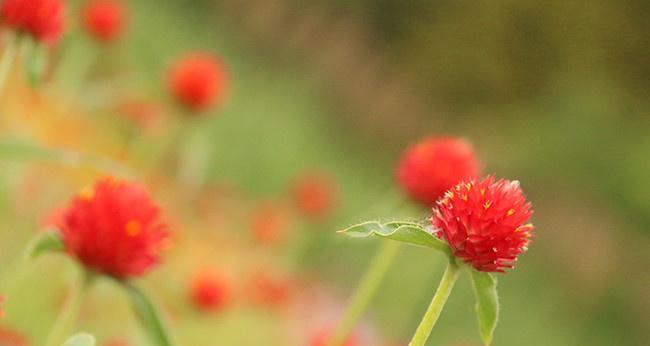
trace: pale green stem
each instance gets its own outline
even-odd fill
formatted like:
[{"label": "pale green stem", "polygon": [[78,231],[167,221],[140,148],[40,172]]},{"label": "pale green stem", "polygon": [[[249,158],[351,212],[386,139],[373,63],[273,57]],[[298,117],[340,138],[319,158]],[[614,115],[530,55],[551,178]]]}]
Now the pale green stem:
[{"label": "pale green stem", "polygon": [[437,321],[440,314],[459,275],[459,268],[457,264],[450,260],[439,285],[428,308],[419,325],[409,345],[410,346],[424,346],[429,337],[432,330]]},{"label": "pale green stem", "polygon": [[10,34],[8,41],[5,47],[5,49],[0,58],[0,93],[3,89],[5,84],[12,66],[17,54],[16,43],[16,39],[14,35]]},{"label": "pale green stem", "polygon": [[390,240],[384,240],[377,251],[370,265],[353,295],[343,316],[333,333],[331,339],[327,345],[330,346],[336,346],[343,345],[353,330],[359,319],[366,310],[369,304],[375,295],[399,250],[401,243]]},{"label": "pale green stem", "polygon": [[45,343],[45,346],[61,346],[70,333],[72,328],[76,322],[78,318],[84,298],[86,289],[90,281],[90,276],[83,268],[76,281],[64,306],[56,320],[49,334]]}]

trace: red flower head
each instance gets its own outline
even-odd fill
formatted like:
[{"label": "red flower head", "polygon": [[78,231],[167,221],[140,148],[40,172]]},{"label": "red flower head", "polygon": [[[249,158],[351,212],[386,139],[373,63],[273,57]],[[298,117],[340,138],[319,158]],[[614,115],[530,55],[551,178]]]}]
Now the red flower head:
[{"label": "red flower head", "polygon": [[418,143],[407,150],[398,166],[397,177],[401,186],[412,199],[428,206],[433,206],[438,198],[446,191],[461,181],[476,177],[479,173],[479,166],[473,150],[471,144],[464,140],[455,138],[428,138]]},{"label": "red flower head", "polygon": [[126,10],[122,2],[118,0],[93,0],[85,7],[83,21],[86,30],[91,36],[100,41],[107,43],[112,42],[119,38],[124,31],[126,24]]},{"label": "red flower head", "polygon": [[[326,346],[330,340],[332,336],[333,330],[330,328],[323,328],[315,333],[312,337],[310,341],[309,346]],[[360,344],[356,335],[354,334],[348,338],[343,344],[343,346],[357,346]]]},{"label": "red flower head", "polygon": [[60,229],[67,251],[88,268],[119,279],[126,279],[130,277],[143,275],[159,262],[160,254],[168,245],[169,230],[162,217],[159,207],[152,201],[144,188],[134,183],[110,178],[104,178],[96,182],[92,190],[81,193],[74,198],[64,214],[64,221]]},{"label": "red flower head", "polygon": [[263,203],[256,207],[252,212],[250,222],[252,235],[256,242],[265,245],[271,245],[279,243],[285,238],[289,224],[288,215],[280,206],[270,203]]},{"label": "red flower head", "polygon": [[31,35],[38,40],[50,44],[55,43],[63,33],[65,8],[63,0],[4,0],[0,6],[0,12],[2,22],[7,26],[21,32],[25,32]]},{"label": "red flower head", "polygon": [[23,334],[18,332],[14,330],[8,329],[4,327],[0,327],[0,345],[7,346],[26,346],[30,345],[29,341]]},{"label": "red flower head", "polygon": [[259,271],[261,272],[256,272],[249,283],[249,292],[251,300],[255,303],[263,306],[272,307],[280,307],[285,305],[291,298],[291,286],[289,281],[285,279],[277,277],[274,277],[265,272]]},{"label": "red flower head", "polygon": [[198,308],[204,311],[214,311],[222,308],[230,301],[230,288],[227,281],[214,274],[206,272],[202,272],[195,276],[190,283],[189,292],[192,303]]},{"label": "red flower head", "polygon": [[172,93],[181,104],[193,111],[197,111],[204,110],[223,99],[227,82],[227,76],[224,65],[215,58],[208,54],[204,53],[194,53],[175,63],[171,68],[169,80],[170,86]]},{"label": "red flower head", "polygon": [[447,241],[456,257],[461,259],[479,271],[490,272],[504,272],[504,268],[512,268],[519,254],[526,251],[532,235],[533,225],[527,223],[532,214],[531,205],[526,199],[517,181],[500,180],[496,182],[491,176],[481,181],[475,180],[460,183],[448,191],[437,203],[432,220],[436,236]]},{"label": "red flower head", "polygon": [[325,217],[331,213],[336,202],[336,186],[332,179],[327,175],[320,173],[314,173],[310,174],[306,174],[300,177],[294,182],[293,189],[293,195],[296,206],[301,213],[310,218],[315,219],[320,219]]}]

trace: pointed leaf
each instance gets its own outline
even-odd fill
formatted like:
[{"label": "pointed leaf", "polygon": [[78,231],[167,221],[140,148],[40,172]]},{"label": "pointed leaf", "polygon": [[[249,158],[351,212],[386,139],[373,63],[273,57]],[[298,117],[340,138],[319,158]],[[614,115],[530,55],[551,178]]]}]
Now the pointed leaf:
[{"label": "pointed leaf", "polygon": [[26,257],[30,259],[35,259],[48,252],[59,252],[64,250],[65,246],[61,237],[58,231],[48,231],[38,234],[36,237],[30,244],[26,253]]},{"label": "pointed leaf", "polygon": [[498,320],[499,310],[499,305],[497,291],[496,287],[497,281],[493,274],[471,270],[473,284],[476,300],[476,309],[479,325],[480,334],[485,345],[491,345],[493,334]]},{"label": "pointed leaf", "polygon": [[405,221],[392,221],[384,223],[377,221],[370,221],[352,226],[338,232],[351,237],[362,237],[377,236],[414,245],[432,248],[443,252],[448,255],[451,253],[447,245],[432,234],[431,230],[426,228],[418,223]]},{"label": "pointed leaf", "polygon": [[148,298],[145,293],[135,286],[125,282],[121,282],[127,293],[132,307],[146,332],[156,346],[171,346],[172,344],[168,335],[167,330],[163,323],[158,311]]},{"label": "pointed leaf", "polygon": [[63,346],[95,346],[96,344],[95,338],[92,335],[84,333],[80,333],[73,336],[65,342]]}]

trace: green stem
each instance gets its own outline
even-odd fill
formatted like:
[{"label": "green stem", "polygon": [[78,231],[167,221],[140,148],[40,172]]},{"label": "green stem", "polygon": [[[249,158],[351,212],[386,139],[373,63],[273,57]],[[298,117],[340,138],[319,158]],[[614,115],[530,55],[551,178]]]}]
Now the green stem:
[{"label": "green stem", "polygon": [[5,50],[0,58],[0,91],[2,91],[12,66],[14,60],[17,54],[16,43],[16,39],[12,33],[5,47]]},{"label": "green stem", "polygon": [[370,265],[353,295],[343,316],[334,332],[331,340],[329,341],[328,346],[336,346],[343,345],[353,330],[359,319],[367,308],[370,302],[375,295],[389,268],[397,254],[400,247],[401,243],[389,240],[384,240],[374,257]]},{"label": "green stem", "polygon": [[413,337],[408,346],[424,346],[430,335],[431,331],[436,323],[441,312],[459,275],[459,268],[457,264],[450,260],[435,294]]},{"label": "green stem", "polygon": [[50,332],[45,343],[45,346],[61,346],[69,333],[72,326],[76,323],[83,301],[86,289],[90,280],[89,274],[82,268],[82,272],[79,276],[72,289],[69,297],[65,305],[61,311]]}]

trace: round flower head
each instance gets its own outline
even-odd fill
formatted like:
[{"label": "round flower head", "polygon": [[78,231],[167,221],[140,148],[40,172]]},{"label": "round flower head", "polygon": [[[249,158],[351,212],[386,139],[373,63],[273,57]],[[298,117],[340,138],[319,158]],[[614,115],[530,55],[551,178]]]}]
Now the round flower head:
[{"label": "round flower head", "polygon": [[263,203],[255,207],[250,217],[250,223],[252,235],[255,241],[260,244],[267,245],[272,245],[280,243],[286,237],[289,226],[289,221],[287,213],[279,205],[271,203]]},{"label": "round flower head", "polygon": [[195,53],[184,58],[174,64],[171,69],[169,78],[170,88],[172,93],[181,104],[193,111],[200,111],[208,108],[222,99],[226,90],[227,76],[224,66],[215,58],[205,53]]},{"label": "round flower head", "polygon": [[446,191],[461,181],[476,177],[479,173],[479,166],[470,142],[455,138],[428,138],[416,144],[407,150],[398,166],[397,179],[401,186],[412,199],[427,206],[433,206],[435,202]]},{"label": "round flower head", "polygon": [[198,308],[204,311],[213,311],[224,307],[228,302],[230,298],[230,289],[228,283],[224,280],[214,275],[207,273],[200,273],[191,281],[189,289],[190,297],[193,304]]},{"label": "round flower head", "polygon": [[83,16],[83,23],[88,33],[97,40],[107,43],[112,42],[118,39],[124,31],[126,23],[124,4],[118,0],[92,0],[85,8]]},{"label": "round flower head", "polygon": [[4,0],[0,6],[0,14],[2,23],[7,26],[18,31],[28,33],[36,39],[45,43],[50,44],[55,43],[60,37],[63,31],[64,23],[65,6],[63,0]]},{"label": "round flower head", "polygon": [[313,173],[301,176],[294,182],[293,189],[293,195],[296,206],[299,211],[306,216],[313,219],[320,219],[325,217],[331,213],[336,202],[336,186],[330,177],[321,173]]},{"label": "round flower head", "polygon": [[291,285],[289,281],[283,278],[272,276],[265,272],[256,272],[249,282],[249,292],[251,300],[255,303],[261,306],[272,307],[281,307],[287,304],[291,298]]},{"label": "round flower head", "polygon": [[159,262],[161,253],[168,244],[169,229],[162,217],[159,207],[152,201],[144,188],[134,183],[110,178],[103,178],[97,182],[92,189],[81,193],[74,198],[64,214],[60,230],[67,251],[89,269],[120,279],[143,275]]},{"label": "round flower head", "polygon": [[519,254],[526,251],[532,235],[533,225],[528,222],[532,214],[531,205],[526,199],[517,181],[500,180],[496,182],[491,176],[482,181],[474,180],[460,183],[448,191],[437,203],[432,220],[435,235],[448,243],[456,257],[462,260],[477,270],[487,272],[503,272],[507,268],[512,268]]},{"label": "round flower head", "polygon": [[26,336],[19,332],[14,330],[9,329],[5,327],[0,327],[0,345],[7,346],[26,346],[30,345],[30,344]]}]

